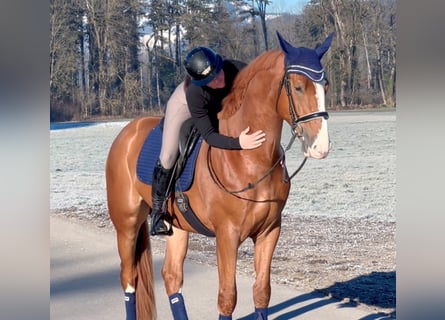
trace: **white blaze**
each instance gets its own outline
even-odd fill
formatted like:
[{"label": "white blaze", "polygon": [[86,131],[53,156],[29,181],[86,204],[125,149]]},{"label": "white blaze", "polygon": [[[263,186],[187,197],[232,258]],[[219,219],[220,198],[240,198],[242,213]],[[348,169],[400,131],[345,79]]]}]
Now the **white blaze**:
[{"label": "white blaze", "polygon": [[[312,146],[309,146],[308,151],[308,155],[314,158],[319,159],[326,157],[329,151],[330,146],[328,132],[327,123],[327,119],[321,118],[322,123],[321,128]],[[314,83],[316,91],[316,96],[318,107],[318,111],[321,112],[327,111],[325,109],[325,92],[324,87],[325,83],[324,81],[320,83]]]}]

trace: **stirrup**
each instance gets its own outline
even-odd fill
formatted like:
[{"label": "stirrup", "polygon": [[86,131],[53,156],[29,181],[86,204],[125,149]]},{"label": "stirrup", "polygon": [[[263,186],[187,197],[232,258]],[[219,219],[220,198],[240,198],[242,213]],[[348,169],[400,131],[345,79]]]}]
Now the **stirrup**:
[{"label": "stirrup", "polygon": [[[170,216],[164,213],[161,212],[156,214],[152,214],[151,219],[151,229],[150,233],[152,236],[159,235],[165,235],[169,236],[173,234],[172,225],[171,221]],[[164,221],[168,222],[169,224],[169,228],[165,225]]]}]

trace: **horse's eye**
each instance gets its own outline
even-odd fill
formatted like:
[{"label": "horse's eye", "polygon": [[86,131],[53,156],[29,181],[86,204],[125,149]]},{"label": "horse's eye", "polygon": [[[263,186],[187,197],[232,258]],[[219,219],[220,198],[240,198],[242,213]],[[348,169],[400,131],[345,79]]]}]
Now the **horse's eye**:
[{"label": "horse's eye", "polygon": [[296,86],[295,88],[296,92],[301,93],[303,93],[303,87],[301,86]]}]

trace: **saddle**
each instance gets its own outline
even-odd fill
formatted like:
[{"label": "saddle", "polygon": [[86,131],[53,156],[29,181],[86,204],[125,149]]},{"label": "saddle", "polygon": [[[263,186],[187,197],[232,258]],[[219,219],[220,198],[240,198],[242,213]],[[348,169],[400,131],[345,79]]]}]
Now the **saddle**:
[{"label": "saddle", "polygon": [[[214,233],[207,229],[200,221],[190,207],[188,197],[183,193],[189,189],[193,182],[194,172],[197,158],[201,144],[203,139],[194,125],[192,119],[188,119],[182,125],[180,130],[179,147],[179,154],[174,167],[174,172],[169,183],[169,190],[175,191],[174,199],[179,209],[189,224],[199,233],[211,237],[215,237]],[[159,156],[162,143],[162,136],[164,121],[163,117],[160,122],[149,134],[146,139],[141,150],[137,163],[137,175],[139,180],[144,183],[150,185],[152,184],[152,175],[155,164]]]},{"label": "saddle", "polygon": [[[200,147],[202,139],[190,121],[185,122],[182,126],[180,132],[180,140],[179,145],[180,154],[175,165],[174,181],[176,181],[176,190],[187,191],[193,181],[195,163]],[[160,123],[150,131],[144,142],[138,157],[136,171],[138,179],[142,182],[148,185],[152,185],[153,171],[161,150],[162,142],[164,119],[161,119]]]}]

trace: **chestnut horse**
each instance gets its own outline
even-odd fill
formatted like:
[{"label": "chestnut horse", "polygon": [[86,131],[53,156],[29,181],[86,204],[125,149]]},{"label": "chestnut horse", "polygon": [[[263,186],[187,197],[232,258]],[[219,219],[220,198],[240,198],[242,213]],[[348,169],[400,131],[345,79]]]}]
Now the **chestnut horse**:
[{"label": "chestnut horse", "polygon": [[[293,47],[278,34],[281,50],[267,51],[255,59],[238,74],[231,92],[224,100],[222,110],[219,114],[219,132],[227,136],[238,137],[241,131],[248,126],[254,131],[261,129],[266,133],[266,141],[259,148],[252,150],[225,150],[211,147],[203,141],[197,158],[192,187],[184,193],[189,197],[189,204],[198,219],[216,238],[216,250],[219,280],[218,305],[220,319],[230,319],[236,305],[236,265],[238,248],[248,237],[254,242],[254,266],[256,275],[253,287],[253,296],[256,319],[267,319],[267,310],[271,294],[270,269],[273,255],[281,230],[281,213],[286,203],[290,187],[290,181],[285,162],[281,140],[283,120],[292,126],[293,136],[301,142],[305,156],[317,159],[326,158],[330,147],[327,128],[328,115],[325,109],[325,95],[328,85],[320,59],[329,48],[332,40],[333,33],[317,48]],[[121,285],[126,297],[127,319],[151,320],[156,318],[153,277],[153,269],[147,218],[151,209],[151,186],[139,181],[136,171],[138,155],[147,136],[161,119],[154,117],[146,117],[131,121],[117,136],[110,149],[106,165],[106,177],[109,214],[117,233],[118,250],[121,261]],[[167,294],[178,301],[182,299],[181,290],[183,283],[183,264],[187,253],[189,232],[198,232],[183,215],[174,200],[174,192],[166,205],[173,222],[173,235],[166,238],[166,250],[162,273]],[[172,310],[175,319],[188,319],[183,300],[181,309]]]}]

